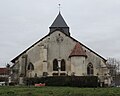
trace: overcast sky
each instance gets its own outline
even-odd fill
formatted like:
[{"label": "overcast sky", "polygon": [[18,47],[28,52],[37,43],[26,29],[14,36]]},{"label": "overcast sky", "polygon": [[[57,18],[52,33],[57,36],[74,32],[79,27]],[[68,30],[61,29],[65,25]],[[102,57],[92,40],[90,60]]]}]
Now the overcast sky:
[{"label": "overcast sky", "polygon": [[106,58],[109,57],[120,58],[120,0],[0,0],[0,66],[5,66],[5,64],[9,63],[11,59],[12,59],[42,37],[48,34],[49,30],[49,27],[52,23],[56,17],[58,13],[58,4],[61,3],[61,12],[70,29],[71,36],[78,40],[102,56]]}]

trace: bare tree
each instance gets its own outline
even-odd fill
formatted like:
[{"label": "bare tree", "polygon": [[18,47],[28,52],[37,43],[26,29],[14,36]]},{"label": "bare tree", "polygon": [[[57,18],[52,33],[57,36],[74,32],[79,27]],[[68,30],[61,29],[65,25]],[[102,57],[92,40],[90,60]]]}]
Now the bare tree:
[{"label": "bare tree", "polygon": [[114,82],[116,86],[120,84],[120,79],[119,81],[120,75],[120,60],[113,58],[108,58],[107,63],[108,67],[110,70],[109,74],[110,72],[110,74],[113,78],[113,82]]},{"label": "bare tree", "polygon": [[119,60],[115,58],[108,58],[107,60],[107,64],[111,70],[114,70],[116,74],[119,74],[120,70],[120,60]]}]

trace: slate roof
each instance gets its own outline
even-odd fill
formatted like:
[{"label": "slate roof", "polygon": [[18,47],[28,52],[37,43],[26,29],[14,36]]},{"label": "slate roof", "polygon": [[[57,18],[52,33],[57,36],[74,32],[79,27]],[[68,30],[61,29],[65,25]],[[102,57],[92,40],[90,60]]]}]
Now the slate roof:
[{"label": "slate roof", "polygon": [[62,16],[60,12],[59,12],[58,16],[56,18],[50,27],[50,28],[53,27],[68,27],[68,26]]},{"label": "slate roof", "polygon": [[50,28],[50,34],[54,32],[56,31],[54,30],[58,30],[61,31],[67,35],[70,36],[69,28],[65,21],[60,12],[59,13],[56,18],[52,24],[49,28]]},{"label": "slate roof", "polygon": [[87,56],[85,52],[79,42],[77,42],[71,53],[69,57],[76,56],[85,56],[86,57]]}]

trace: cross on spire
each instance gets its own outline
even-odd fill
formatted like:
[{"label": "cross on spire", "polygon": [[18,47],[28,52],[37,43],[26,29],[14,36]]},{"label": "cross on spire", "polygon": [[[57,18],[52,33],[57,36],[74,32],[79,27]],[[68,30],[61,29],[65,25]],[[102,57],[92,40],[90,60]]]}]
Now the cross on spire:
[{"label": "cross on spire", "polygon": [[58,4],[59,8],[58,6],[59,9],[59,13],[61,10],[61,4]]}]

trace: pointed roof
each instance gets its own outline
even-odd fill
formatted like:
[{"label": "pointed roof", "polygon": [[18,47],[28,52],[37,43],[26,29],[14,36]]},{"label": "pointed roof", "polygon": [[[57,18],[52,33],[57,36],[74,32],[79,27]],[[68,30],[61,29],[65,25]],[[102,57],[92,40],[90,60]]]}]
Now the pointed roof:
[{"label": "pointed roof", "polygon": [[62,27],[68,27],[68,26],[62,16],[60,12],[59,12],[58,16],[56,18],[50,27],[50,28],[53,27],[59,27],[57,28]]},{"label": "pointed roof", "polygon": [[50,33],[49,31],[50,34],[56,31],[59,31],[64,33],[69,36],[70,36],[69,28],[62,16],[60,12],[59,13],[56,18],[52,24],[49,28],[50,28]]},{"label": "pointed roof", "polygon": [[77,42],[69,57],[76,56],[85,56],[86,57],[87,56],[85,52],[79,42]]}]

